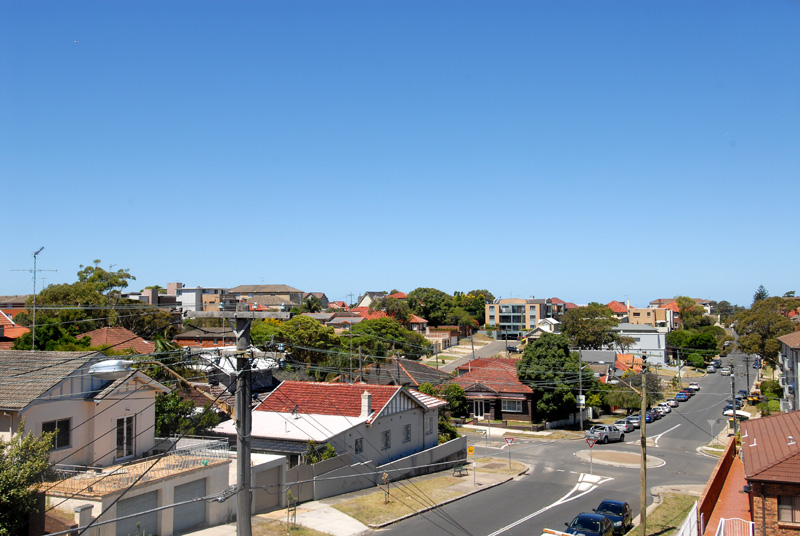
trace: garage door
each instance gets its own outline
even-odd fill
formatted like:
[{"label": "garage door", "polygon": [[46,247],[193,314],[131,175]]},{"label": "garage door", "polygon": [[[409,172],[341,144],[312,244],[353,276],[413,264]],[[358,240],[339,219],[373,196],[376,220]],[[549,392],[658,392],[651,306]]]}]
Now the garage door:
[{"label": "garage door", "polygon": [[[205,514],[206,501],[197,501],[175,507],[174,514],[173,531],[177,532],[185,530],[200,524],[206,523]],[[175,503],[178,503],[206,495],[206,479],[200,479],[177,487],[176,486],[174,494]]]},{"label": "garage door", "polygon": [[[158,534],[157,519],[157,512],[152,512],[116,522],[116,536],[129,536],[142,535],[146,536]],[[158,495],[158,491],[154,491],[130,498],[121,500],[117,503],[117,517],[121,517],[151,510],[157,507]]]}]

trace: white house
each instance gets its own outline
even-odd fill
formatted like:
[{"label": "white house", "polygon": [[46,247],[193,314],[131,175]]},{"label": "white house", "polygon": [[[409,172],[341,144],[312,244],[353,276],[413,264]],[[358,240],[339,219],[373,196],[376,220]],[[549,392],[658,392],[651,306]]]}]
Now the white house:
[{"label": "white house", "polygon": [[646,364],[651,365],[664,365],[666,361],[666,334],[653,326],[641,324],[621,323],[611,329],[621,337],[630,337],[635,342],[624,352],[618,347],[612,348],[623,353],[632,353],[646,358]]},{"label": "white house", "polygon": [[[285,381],[266,398],[253,412],[251,437],[253,450],[288,455],[291,465],[296,465],[304,454],[310,440],[319,445],[330,444],[339,455],[349,451],[354,462],[371,461],[378,465],[393,461],[438,445],[438,413],[440,408],[446,405],[446,401],[393,385],[380,385]],[[235,438],[235,422],[228,421],[217,426],[214,432]]]}]

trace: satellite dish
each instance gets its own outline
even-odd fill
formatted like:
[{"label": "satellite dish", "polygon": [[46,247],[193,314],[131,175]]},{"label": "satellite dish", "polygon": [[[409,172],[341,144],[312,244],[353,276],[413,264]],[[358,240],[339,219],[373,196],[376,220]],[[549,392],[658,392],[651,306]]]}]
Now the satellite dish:
[{"label": "satellite dish", "polygon": [[130,367],[133,363],[133,361],[127,360],[121,360],[108,360],[102,361],[91,366],[89,370],[90,376],[111,380],[118,379],[128,375],[131,371]]}]

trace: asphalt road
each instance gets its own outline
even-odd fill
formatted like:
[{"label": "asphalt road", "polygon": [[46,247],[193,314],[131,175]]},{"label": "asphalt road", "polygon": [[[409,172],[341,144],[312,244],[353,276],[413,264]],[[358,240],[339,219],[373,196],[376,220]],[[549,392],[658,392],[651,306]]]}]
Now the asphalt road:
[{"label": "asphalt road", "polygon": [[[532,467],[530,472],[507,483],[389,527],[381,532],[392,534],[440,534],[486,536],[539,535],[542,528],[562,529],[576,514],[594,509],[605,497],[628,501],[638,515],[640,505],[640,469],[617,467],[594,463],[590,474],[590,463],[576,456],[577,451],[588,451],[588,444],[582,440],[564,440],[554,441],[517,438],[511,449],[511,457]],[[728,422],[720,413],[731,393],[731,378],[711,373],[703,378],[684,380],[684,387],[691,381],[698,381],[701,388],[696,395],[663,418],[647,425],[648,455],[664,461],[662,466],[647,469],[648,504],[653,502],[649,492],[653,487],[691,484],[704,486],[718,459],[699,453],[698,448],[708,443]],[[597,444],[594,451],[611,450],[640,454],[640,435],[637,431],[626,435],[625,443]],[[504,441],[499,438],[489,442],[487,450],[484,440],[469,441],[476,447],[476,456],[486,455],[505,458],[509,454]],[[745,388],[745,367],[743,354],[731,354],[735,364],[735,389]],[[755,381],[756,369],[750,369],[751,383]]]}]

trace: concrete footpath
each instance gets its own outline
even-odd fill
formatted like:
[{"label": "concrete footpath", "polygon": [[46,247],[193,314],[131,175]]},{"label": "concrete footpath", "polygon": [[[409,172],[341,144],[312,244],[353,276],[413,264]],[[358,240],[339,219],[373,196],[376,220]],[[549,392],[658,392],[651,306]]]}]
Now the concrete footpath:
[{"label": "concrete footpath", "polygon": [[[368,526],[336,509],[334,505],[374,493],[376,489],[370,488],[318,501],[303,503],[297,506],[296,515],[296,524],[334,536],[354,536],[398,522],[435,508],[505,483],[526,472],[528,469],[516,474],[486,472],[482,471],[480,462],[477,473],[473,472],[471,463],[466,475],[458,478],[458,482],[445,486],[449,490],[457,492],[457,496],[390,521]],[[192,536],[236,536],[236,522],[191,532]],[[287,522],[287,510],[283,509],[253,516],[254,524],[259,519]],[[444,476],[451,476],[452,470],[448,470],[413,478],[413,482],[418,484],[423,481]],[[398,481],[397,485],[402,485],[406,481]]]}]

